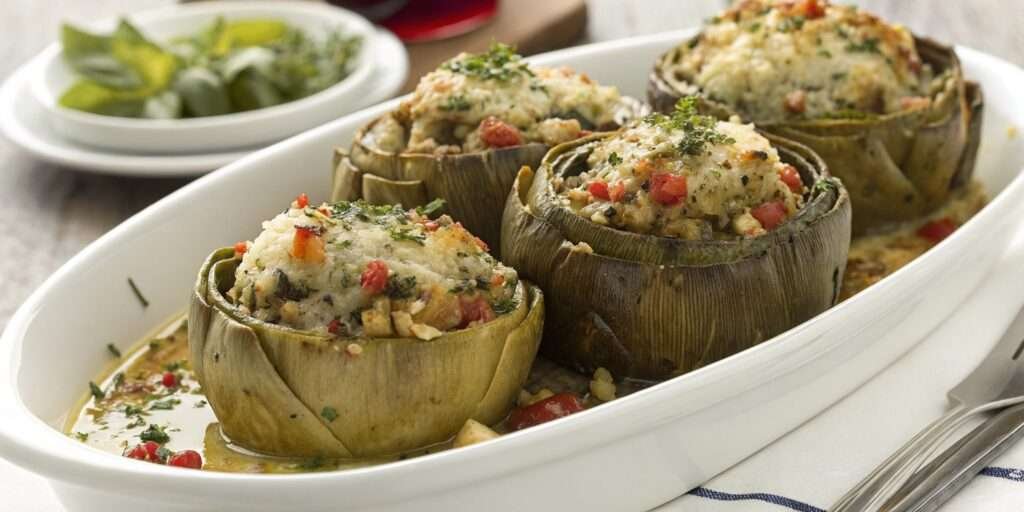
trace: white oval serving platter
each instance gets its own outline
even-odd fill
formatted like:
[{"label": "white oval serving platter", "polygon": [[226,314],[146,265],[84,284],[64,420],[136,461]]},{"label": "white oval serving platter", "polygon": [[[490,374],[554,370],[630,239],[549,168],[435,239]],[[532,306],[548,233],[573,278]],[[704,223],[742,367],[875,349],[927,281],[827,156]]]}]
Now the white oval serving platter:
[{"label": "white oval serving platter", "polygon": [[[128,154],[108,151],[72,142],[53,132],[41,107],[30,94],[28,82],[40,61],[33,59],[9,77],[0,90],[0,129],[9,140],[24,150],[45,161],[81,171],[104,174],[139,177],[171,177],[198,176],[228,164],[259,148],[248,148],[238,151],[160,155]],[[377,61],[369,91],[351,106],[352,111],[369,106],[389,98],[399,91],[408,73],[408,56],[401,42],[390,32],[382,29],[377,31],[373,59]]]},{"label": "white oval serving platter", "polygon": [[[213,249],[256,234],[260,220],[270,217],[301,191],[316,201],[326,198],[332,147],[347,145],[358,126],[396,106],[393,101],[344,118],[248,156],[185,187],[112,230],[61,268],[15,313],[0,343],[0,456],[48,478],[62,501],[72,512],[134,508],[150,511],[401,510],[405,511],[644,510],[666,502],[733,465],[815,415],[857,387],[909,349],[959,305],[1007,247],[1024,211],[1024,140],[1007,136],[1007,126],[1024,126],[1024,105],[1013,98],[1024,86],[1024,71],[1002,61],[968,49],[959,49],[968,76],[983,83],[988,99],[983,140],[976,176],[996,195],[990,205],[943,243],[892,276],[829,311],[761,345],[672,380],[584,412],[482,444],[382,466],[338,472],[277,476],[186,471],[138,462],[89,448],[59,432],[62,420],[108,357],[104,348],[111,340],[126,346],[184,308],[200,261]],[[572,66],[631,95],[642,96],[649,68],[656,56],[694,32],[681,31],[569,49],[532,59],[539,64]],[[126,284],[132,276],[151,304],[143,310]]]},{"label": "white oval serving platter", "polygon": [[[354,56],[350,74],[343,80],[315,94],[283,104],[251,111],[215,116],[180,119],[141,119],[101,115],[64,108],[58,104],[59,97],[79,79],[62,57],[62,48],[59,42],[51,45],[38,56],[39,66],[29,82],[29,90],[42,107],[52,130],[70,140],[110,151],[134,153],[165,154],[226,151],[280,140],[353,111],[370,91],[375,64],[376,31],[366,19],[352,12],[323,3],[269,1],[230,2],[215,1],[162,7],[128,15],[128,19],[154,41],[161,42],[192,33],[211,24],[219,17],[229,21],[243,19],[269,19],[280,20],[316,39],[325,39],[328,33],[339,30],[347,36],[362,37],[362,49]],[[107,33],[116,27],[116,18],[88,26],[95,33]]]}]

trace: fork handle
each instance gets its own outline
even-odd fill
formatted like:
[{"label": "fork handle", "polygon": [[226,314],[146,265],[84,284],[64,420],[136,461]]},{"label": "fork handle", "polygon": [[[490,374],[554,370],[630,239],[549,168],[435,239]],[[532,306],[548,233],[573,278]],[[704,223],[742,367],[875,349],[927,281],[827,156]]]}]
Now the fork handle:
[{"label": "fork handle", "polygon": [[960,424],[960,421],[970,412],[965,408],[957,405],[917,434],[845,494],[830,508],[828,512],[865,512],[877,509],[883,499],[888,497],[896,487],[904,483],[919,466],[922,459],[933,445],[944,439],[947,433]]},{"label": "fork handle", "polygon": [[1024,405],[1017,405],[1004,410],[983,423],[915,475],[882,506],[884,512],[933,512],[971,480],[977,473],[1024,435]]}]

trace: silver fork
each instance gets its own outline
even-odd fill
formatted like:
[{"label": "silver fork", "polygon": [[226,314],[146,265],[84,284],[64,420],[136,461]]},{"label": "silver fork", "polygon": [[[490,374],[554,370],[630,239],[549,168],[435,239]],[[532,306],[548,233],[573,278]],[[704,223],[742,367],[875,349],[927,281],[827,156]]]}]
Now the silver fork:
[{"label": "silver fork", "polygon": [[972,373],[947,393],[951,406],[946,413],[912,438],[866,477],[851,489],[830,508],[828,512],[864,512],[875,511],[902,485],[933,456],[947,438],[972,417],[983,412],[999,409],[1024,402],[1024,311],[1020,311],[995,347]]}]

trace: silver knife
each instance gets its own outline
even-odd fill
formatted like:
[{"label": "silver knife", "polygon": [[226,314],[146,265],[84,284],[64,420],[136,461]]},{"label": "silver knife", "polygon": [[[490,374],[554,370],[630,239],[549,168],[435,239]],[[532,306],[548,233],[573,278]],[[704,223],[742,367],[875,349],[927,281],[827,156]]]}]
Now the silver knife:
[{"label": "silver knife", "polygon": [[911,478],[880,508],[881,512],[933,512],[965,486],[971,479],[1024,435],[1024,403],[1006,409],[987,420],[945,451]]}]

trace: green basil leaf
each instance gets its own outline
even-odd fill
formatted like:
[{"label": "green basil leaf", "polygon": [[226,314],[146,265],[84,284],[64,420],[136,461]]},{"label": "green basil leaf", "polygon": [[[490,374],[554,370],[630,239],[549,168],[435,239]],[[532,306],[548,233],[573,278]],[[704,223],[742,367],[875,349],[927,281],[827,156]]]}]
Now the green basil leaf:
[{"label": "green basil leaf", "polygon": [[251,47],[233,53],[224,60],[221,66],[221,73],[225,82],[229,83],[233,82],[238,75],[244,71],[252,69],[268,78],[273,72],[276,56],[272,50],[260,47]]},{"label": "green basil leaf", "polygon": [[197,67],[192,67],[180,73],[175,82],[174,89],[180,96],[183,102],[185,112],[189,115],[195,117],[209,116],[227,114],[231,112],[231,102],[228,96],[226,88],[220,77],[208,69]]},{"label": "green basil leaf", "polygon": [[143,108],[142,117],[153,119],[176,119],[182,117],[182,98],[176,93],[172,91],[166,91],[147,98]]},{"label": "green basil leaf", "polygon": [[228,87],[230,99],[236,111],[254,110],[280,104],[285,101],[281,94],[270,79],[256,68],[246,68],[236,76],[234,80],[230,82]]},{"label": "green basil leaf", "polygon": [[59,99],[58,103],[64,107],[99,114],[124,117],[139,117],[143,110],[143,101],[131,94],[126,94],[122,92],[88,80],[81,80],[70,87]]},{"label": "green basil leaf", "polygon": [[289,32],[288,25],[279,20],[267,19],[241,19],[228,22],[222,36],[229,48],[242,48],[254,46],[266,46],[279,41]]},{"label": "green basil leaf", "polygon": [[142,79],[135,71],[114,58],[111,52],[112,41],[110,37],[95,35],[65,24],[61,29],[61,40],[63,48],[63,58],[71,68],[83,77],[105,86],[117,89],[133,89],[142,85]]}]

